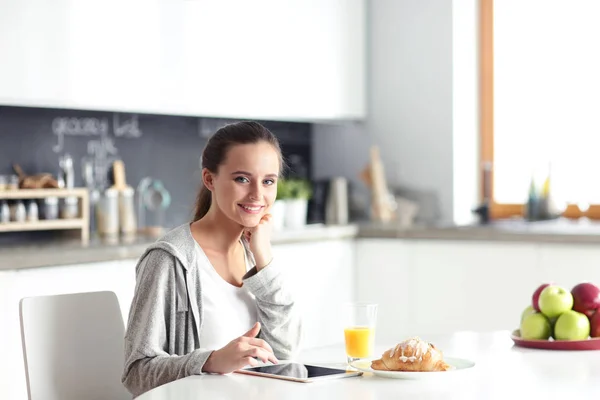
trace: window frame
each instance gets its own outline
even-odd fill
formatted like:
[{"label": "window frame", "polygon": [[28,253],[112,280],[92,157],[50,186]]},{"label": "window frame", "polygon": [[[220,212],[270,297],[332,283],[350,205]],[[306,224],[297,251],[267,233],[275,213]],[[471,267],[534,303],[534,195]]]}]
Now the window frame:
[{"label": "window frame", "polygon": [[[494,53],[494,29],[493,20],[494,0],[479,0],[479,23],[480,27],[479,40],[480,104],[480,135],[479,167],[482,178],[484,176],[483,165],[494,165]],[[489,194],[489,210],[491,219],[502,219],[524,217],[524,204],[517,204],[499,203],[494,200],[494,167],[488,173],[490,181]],[[561,216],[573,219],[584,217],[576,205],[569,204]],[[592,204],[584,215],[591,219],[600,219],[600,204]],[[484,182],[481,178],[479,193],[481,201],[485,200]]]}]

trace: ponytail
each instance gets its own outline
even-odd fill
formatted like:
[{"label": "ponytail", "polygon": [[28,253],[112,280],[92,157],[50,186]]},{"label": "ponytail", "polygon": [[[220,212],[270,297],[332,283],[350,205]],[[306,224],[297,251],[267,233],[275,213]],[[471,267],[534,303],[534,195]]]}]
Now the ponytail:
[{"label": "ponytail", "polygon": [[204,217],[210,208],[212,195],[211,191],[203,184],[202,185],[197,196],[195,211],[193,222],[197,221]]}]

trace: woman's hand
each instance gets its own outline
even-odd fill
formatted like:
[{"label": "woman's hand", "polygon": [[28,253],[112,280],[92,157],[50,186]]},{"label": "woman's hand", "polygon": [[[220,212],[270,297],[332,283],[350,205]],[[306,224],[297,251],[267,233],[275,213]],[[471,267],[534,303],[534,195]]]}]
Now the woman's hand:
[{"label": "woman's hand", "polygon": [[272,260],[271,243],[272,222],[272,218],[271,214],[265,214],[261,219],[258,225],[254,227],[245,229],[244,234],[249,243],[249,246],[255,260],[257,270],[260,270],[269,264]]},{"label": "woman's hand", "polygon": [[207,372],[223,374],[229,373],[242,368],[248,365],[254,366],[258,365],[257,358],[266,363],[270,361],[275,364],[279,363],[270,345],[263,340],[256,338],[260,330],[260,323],[256,322],[252,329],[242,336],[235,339],[222,348],[211,353],[203,367],[203,372]]}]

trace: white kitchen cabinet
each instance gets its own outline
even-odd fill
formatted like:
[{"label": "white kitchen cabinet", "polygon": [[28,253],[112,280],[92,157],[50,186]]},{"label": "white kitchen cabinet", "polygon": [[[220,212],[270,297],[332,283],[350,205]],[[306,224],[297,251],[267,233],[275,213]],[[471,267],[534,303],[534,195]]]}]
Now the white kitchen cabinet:
[{"label": "white kitchen cabinet", "polygon": [[553,282],[566,288],[570,289],[577,284],[586,281],[600,284],[600,248],[594,245],[584,244],[579,245],[575,244],[566,245],[564,244],[544,244],[539,246],[541,272],[539,276],[539,283],[548,282]]},{"label": "white kitchen cabinet", "polygon": [[360,119],[365,116],[365,0],[261,0],[250,2],[242,0],[158,0],[150,2],[143,0],[119,0],[74,2],[65,0],[43,1],[0,0],[0,104],[43,107],[275,120],[315,120]]},{"label": "white kitchen cabinet", "polygon": [[275,245],[273,251],[284,271],[288,282],[302,311],[304,329],[303,346],[309,348],[324,346],[343,342],[343,322],[341,318],[341,312],[343,304],[354,300],[356,291],[354,260],[354,241],[350,239]]},{"label": "white kitchen cabinet", "polygon": [[412,266],[412,249],[411,243],[395,239],[361,239],[356,242],[356,274],[357,285],[356,300],[362,302],[373,302],[378,304],[378,313],[376,333],[377,340],[388,342],[398,341],[398,333],[411,330],[410,323],[412,319],[411,298]]},{"label": "white kitchen cabinet", "polygon": [[378,320],[378,335],[388,340],[399,340],[408,335],[444,333],[465,330],[479,330],[512,329],[517,327],[520,313],[527,305],[541,275],[536,245],[494,242],[384,239],[358,239],[357,252],[358,300],[377,300],[381,311]]},{"label": "white kitchen cabinet", "polygon": [[517,328],[522,310],[529,304],[532,292],[536,287],[540,271],[536,246],[531,244],[491,242],[439,241],[419,241],[414,243],[411,307],[415,310],[413,321],[415,325],[414,332],[435,333],[446,333],[464,330],[486,331],[493,330],[504,330]]},{"label": "white kitchen cabinet", "polygon": [[163,68],[167,61],[162,58],[170,44],[164,40],[163,28],[169,26],[168,13],[162,14],[161,3],[138,0],[116,1],[90,1],[76,2],[64,0],[51,1],[35,0],[24,2],[17,0],[0,0],[0,53],[2,57],[0,80],[0,103],[7,105],[122,111],[159,112],[164,101],[162,87],[165,81],[174,71]]}]

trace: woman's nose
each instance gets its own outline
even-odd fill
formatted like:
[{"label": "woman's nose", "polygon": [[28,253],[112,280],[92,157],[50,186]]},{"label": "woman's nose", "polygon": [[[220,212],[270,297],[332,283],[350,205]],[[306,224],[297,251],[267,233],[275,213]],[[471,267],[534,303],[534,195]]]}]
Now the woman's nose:
[{"label": "woman's nose", "polygon": [[261,196],[261,190],[260,185],[252,185],[252,188],[250,194],[250,199],[253,200],[260,200]]}]

